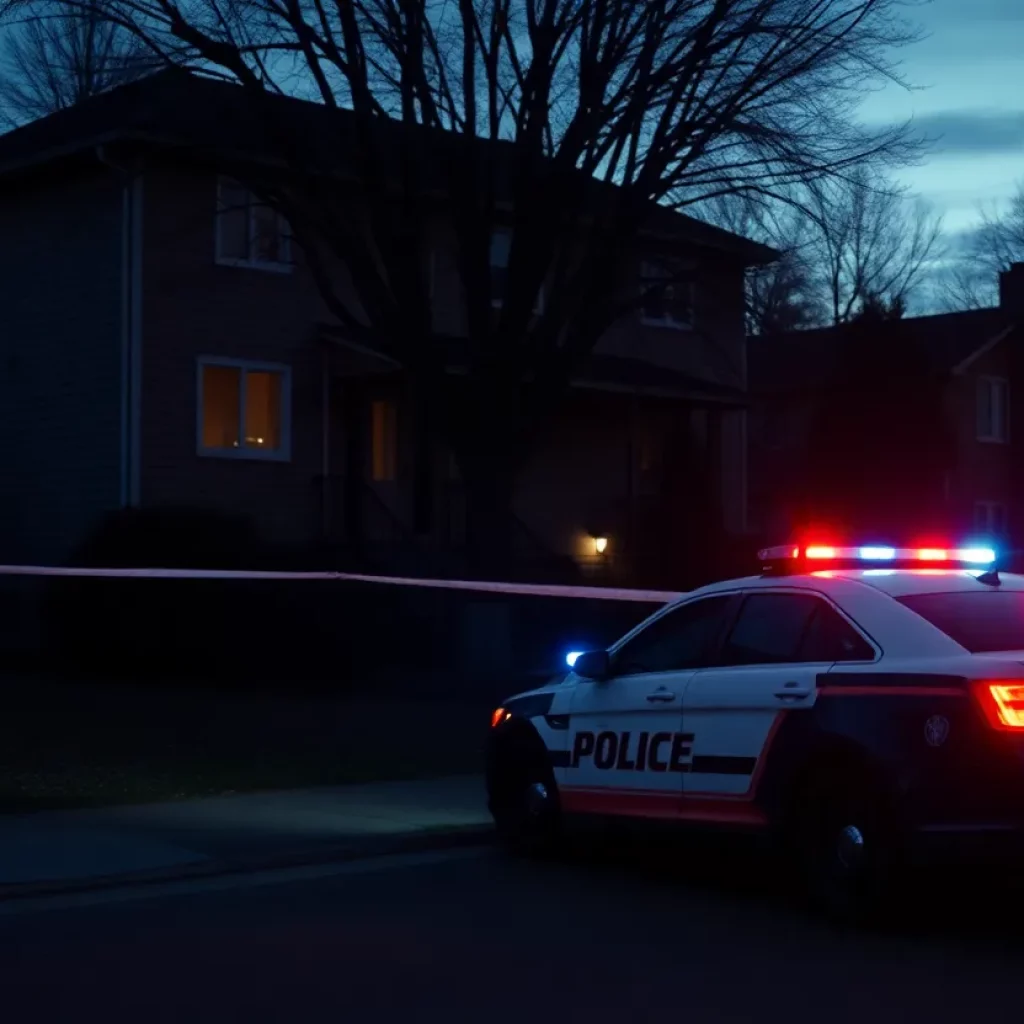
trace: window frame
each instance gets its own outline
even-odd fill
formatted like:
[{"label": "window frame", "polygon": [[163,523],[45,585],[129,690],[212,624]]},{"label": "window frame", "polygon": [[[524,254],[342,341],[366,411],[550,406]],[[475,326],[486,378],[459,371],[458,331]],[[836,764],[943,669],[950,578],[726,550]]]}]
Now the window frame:
[{"label": "window frame", "polygon": [[[976,378],[975,387],[974,416],[975,420],[975,437],[978,442],[990,444],[1008,444],[1010,437],[1010,391],[1008,378],[994,375],[980,375]],[[983,388],[988,388],[991,401],[989,424],[983,429],[980,418],[981,408],[981,393]],[[995,410],[996,406],[995,398],[997,394],[1001,395],[1001,432],[992,429],[996,422]]]},{"label": "window frame", "polygon": [[[696,294],[695,283],[692,277],[675,283],[673,287],[685,286],[688,292],[690,315],[690,322],[678,321],[669,313],[662,317],[652,317],[647,315],[644,306],[645,291],[648,284],[661,280],[673,281],[673,274],[671,268],[659,265],[655,260],[645,259],[640,262],[640,322],[642,326],[681,331],[695,331],[695,310]],[[696,269],[691,263],[684,263],[677,269],[692,274]]]},{"label": "window frame", "polygon": [[[286,364],[204,355],[197,358],[196,383],[196,446],[198,456],[205,458],[269,462],[287,462],[291,460],[292,429],[291,367]],[[242,446],[238,448],[210,448],[203,445],[204,407],[203,400],[204,370],[206,366],[240,370],[239,420],[240,436],[244,436],[246,409],[246,396],[245,377],[250,371],[281,374],[281,445],[274,449],[249,448]]]},{"label": "window frame", "polygon": [[[256,269],[274,273],[291,274],[294,267],[292,256],[292,238],[289,224],[279,212],[274,211],[279,227],[283,244],[284,261],[265,260],[253,256],[255,232],[254,228],[256,208],[267,204],[261,203],[253,191],[242,183],[222,174],[217,177],[217,189],[215,219],[215,264],[239,268]],[[233,187],[244,190],[247,195],[248,240],[249,258],[225,255],[222,234],[224,222],[222,196],[225,187]]]},{"label": "window frame", "polygon": [[[828,664],[865,665],[876,663],[882,655],[879,645],[834,602],[823,592],[799,588],[753,588],[742,592],[734,608],[727,629],[723,631],[716,653],[714,668],[741,670]],[[725,660],[727,641],[739,620],[743,608],[747,601],[757,596],[784,596],[808,598],[816,601],[835,614],[850,627],[872,652],[872,658],[834,659],[823,661],[732,662]],[[813,612],[806,625],[813,621]]]},{"label": "window frame", "polygon": [[[610,681],[614,682],[617,678],[629,678],[636,676],[661,675],[672,672],[687,672],[696,671],[713,666],[725,634],[735,620],[735,612],[742,595],[740,591],[729,590],[698,595],[684,602],[671,604],[640,624],[614,644],[609,650],[611,670]],[[703,656],[703,664],[690,667],[679,667],[638,672],[624,672],[620,670],[619,659],[624,649],[665,619],[701,602],[724,599],[720,625],[716,636],[710,639]]]}]

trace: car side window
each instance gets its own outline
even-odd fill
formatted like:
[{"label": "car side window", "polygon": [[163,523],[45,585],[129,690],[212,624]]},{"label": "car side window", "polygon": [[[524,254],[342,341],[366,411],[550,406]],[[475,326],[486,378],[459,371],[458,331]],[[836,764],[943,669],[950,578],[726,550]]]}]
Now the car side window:
[{"label": "car side window", "polygon": [[613,657],[613,671],[615,675],[626,675],[662,672],[701,667],[706,664],[709,652],[725,623],[724,614],[732,599],[731,595],[720,595],[696,600],[669,611],[624,644]]},{"label": "car side window", "polygon": [[819,601],[802,643],[799,660],[806,662],[827,662],[872,661],[875,657],[875,651],[850,623],[823,601]]},{"label": "car side window", "polygon": [[810,594],[767,593],[751,595],[745,599],[724,646],[721,663],[725,665],[745,665],[811,662],[828,662],[842,660],[869,660],[874,657],[870,646],[825,602]]}]

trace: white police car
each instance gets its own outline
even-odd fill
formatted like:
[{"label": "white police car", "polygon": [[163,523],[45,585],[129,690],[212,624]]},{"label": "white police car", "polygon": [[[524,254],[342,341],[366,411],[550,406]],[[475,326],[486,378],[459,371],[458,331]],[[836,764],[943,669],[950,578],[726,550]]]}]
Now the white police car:
[{"label": "white police car", "polygon": [[991,549],[787,546],[762,551],[763,575],[717,583],[682,596],[648,618],[609,649],[578,654],[567,678],[506,700],[493,714],[486,759],[489,805],[501,837],[516,849],[541,850],[553,844],[570,818],[648,819],[675,824],[762,832],[788,845],[819,902],[844,915],[869,906],[896,869],[918,857],[1022,849],[1024,836],[1024,577],[998,573]]}]

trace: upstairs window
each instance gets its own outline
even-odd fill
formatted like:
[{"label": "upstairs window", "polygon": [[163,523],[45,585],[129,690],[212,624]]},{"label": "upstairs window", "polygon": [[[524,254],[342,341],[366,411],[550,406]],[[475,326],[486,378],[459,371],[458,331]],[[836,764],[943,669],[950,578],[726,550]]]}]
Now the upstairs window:
[{"label": "upstairs window", "polygon": [[[491,234],[490,253],[491,302],[492,308],[502,308],[508,288],[508,271],[512,240],[512,232],[507,229],[496,229]],[[534,314],[540,314],[543,310],[543,289],[540,290],[534,308]]]},{"label": "upstairs window", "polygon": [[511,232],[504,230],[496,230],[491,234],[490,255],[491,297],[492,306],[499,309],[503,303],[507,289],[509,259],[511,247]]},{"label": "upstairs window", "polygon": [[992,377],[979,377],[977,381],[976,420],[977,440],[985,442],[1004,443],[1009,439],[1009,387],[1007,379]]},{"label": "upstairs window", "polygon": [[287,223],[281,215],[260,201],[249,189],[229,179],[221,178],[218,183],[218,203],[216,229],[216,258],[219,263],[236,266],[244,266],[286,272],[291,270],[291,239]]},{"label": "upstairs window", "polygon": [[641,321],[644,325],[685,330],[693,328],[694,287],[687,268],[656,262],[644,262],[641,266]]},{"label": "upstairs window", "polygon": [[290,373],[288,368],[279,365],[207,358],[199,361],[198,430],[199,452],[203,455],[236,458],[286,460],[290,453]]}]

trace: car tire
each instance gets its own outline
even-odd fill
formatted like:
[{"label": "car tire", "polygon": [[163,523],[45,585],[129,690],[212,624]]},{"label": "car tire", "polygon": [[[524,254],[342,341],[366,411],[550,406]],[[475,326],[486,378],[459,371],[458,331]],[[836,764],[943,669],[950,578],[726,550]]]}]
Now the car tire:
[{"label": "car tire", "polygon": [[491,789],[490,805],[499,840],[506,850],[518,856],[545,857],[555,854],[561,846],[562,826],[557,785],[551,771],[524,757],[510,759],[500,766]]},{"label": "car tire", "polygon": [[835,923],[848,926],[861,926],[879,923],[891,908],[898,862],[895,832],[888,820],[884,800],[872,788],[845,778],[837,778],[817,787],[804,803],[798,826],[799,862],[805,888],[813,907]]}]

